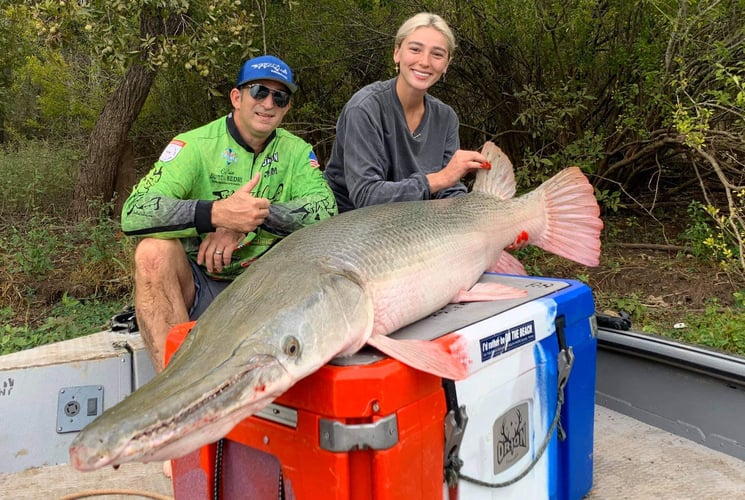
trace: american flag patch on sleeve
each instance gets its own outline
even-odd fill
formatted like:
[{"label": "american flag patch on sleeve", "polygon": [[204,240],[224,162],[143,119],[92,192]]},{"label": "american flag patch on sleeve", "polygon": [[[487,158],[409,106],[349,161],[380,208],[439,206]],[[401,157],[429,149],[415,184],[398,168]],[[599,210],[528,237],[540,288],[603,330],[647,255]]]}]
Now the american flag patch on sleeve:
[{"label": "american flag patch on sleeve", "polygon": [[312,149],[309,155],[309,163],[312,168],[319,168],[320,164],[314,152],[313,153]]}]

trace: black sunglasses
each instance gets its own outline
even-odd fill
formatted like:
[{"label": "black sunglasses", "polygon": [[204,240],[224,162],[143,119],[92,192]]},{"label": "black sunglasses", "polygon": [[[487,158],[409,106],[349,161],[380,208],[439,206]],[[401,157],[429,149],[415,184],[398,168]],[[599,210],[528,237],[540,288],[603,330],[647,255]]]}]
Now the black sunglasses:
[{"label": "black sunglasses", "polygon": [[284,91],[271,89],[261,84],[250,84],[243,87],[248,88],[250,96],[258,101],[262,101],[271,93],[274,104],[278,107],[283,108],[287,106],[290,102],[290,94]]}]

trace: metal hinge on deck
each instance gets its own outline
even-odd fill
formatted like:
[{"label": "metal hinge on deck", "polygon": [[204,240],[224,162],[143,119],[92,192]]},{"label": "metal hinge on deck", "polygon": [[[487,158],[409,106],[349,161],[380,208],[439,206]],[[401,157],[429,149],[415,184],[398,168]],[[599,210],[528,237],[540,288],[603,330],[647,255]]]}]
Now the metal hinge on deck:
[{"label": "metal hinge on deck", "polygon": [[383,450],[393,447],[398,441],[397,419],[395,413],[369,424],[345,424],[333,420],[321,419],[319,423],[320,439],[320,447],[325,450],[335,452],[345,452],[357,449],[364,449]]}]

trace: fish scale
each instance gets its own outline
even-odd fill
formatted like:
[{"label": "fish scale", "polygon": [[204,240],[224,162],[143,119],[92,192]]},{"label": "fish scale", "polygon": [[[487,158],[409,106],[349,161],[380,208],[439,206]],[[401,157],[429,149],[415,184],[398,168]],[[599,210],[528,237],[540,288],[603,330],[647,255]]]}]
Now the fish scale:
[{"label": "fish scale", "polygon": [[[283,266],[285,276],[295,273],[298,280],[315,264],[322,266],[329,260],[341,262],[344,268],[356,273],[367,283],[375,305],[375,333],[389,333],[421,317],[421,310],[443,307],[451,300],[453,287],[470,288],[506,245],[512,242],[516,234],[507,216],[499,225],[500,238],[486,238],[494,229],[494,222],[504,210],[502,202],[473,193],[457,199],[436,200],[429,203],[407,202],[376,206],[349,212],[315,225],[312,231],[297,232],[287,237],[279,252],[270,251],[241,277],[235,281],[252,279],[252,272],[276,273],[277,267]],[[291,276],[285,282],[287,289],[276,290],[278,294],[291,294],[294,280]],[[328,241],[341,242],[329,250]],[[392,303],[402,301],[401,307],[393,308]]]}]

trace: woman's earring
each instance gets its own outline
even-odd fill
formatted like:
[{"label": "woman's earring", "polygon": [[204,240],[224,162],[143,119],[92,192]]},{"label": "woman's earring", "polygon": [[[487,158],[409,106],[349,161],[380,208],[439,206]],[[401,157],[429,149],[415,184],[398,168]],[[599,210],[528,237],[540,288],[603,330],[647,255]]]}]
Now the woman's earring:
[{"label": "woman's earring", "polygon": [[395,72],[398,73],[399,71],[399,66],[397,62],[395,65]]}]

